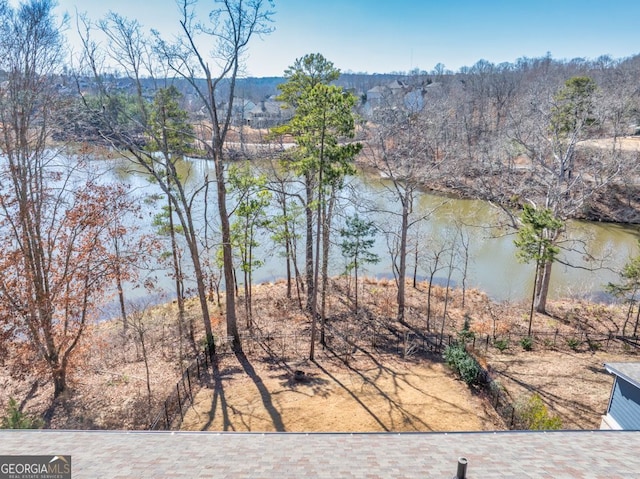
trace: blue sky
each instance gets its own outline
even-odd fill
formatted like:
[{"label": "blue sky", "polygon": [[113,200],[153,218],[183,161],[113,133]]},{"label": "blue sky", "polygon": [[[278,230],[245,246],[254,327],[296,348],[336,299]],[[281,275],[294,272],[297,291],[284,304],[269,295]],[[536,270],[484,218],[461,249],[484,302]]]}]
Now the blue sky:
[{"label": "blue sky", "polygon": [[[246,63],[248,76],[279,76],[296,59],[308,53],[321,53],[343,71],[382,73],[415,69],[432,70],[439,62],[454,71],[483,59],[495,63],[512,62],[521,57],[541,57],[549,52],[554,59],[588,58],[593,59],[604,54],[622,58],[640,53],[640,0],[532,0],[522,2],[518,0],[399,0],[378,2],[373,0],[275,0],[274,32],[262,39],[256,38],[250,46]],[[99,18],[109,10],[137,19],[145,27],[167,32],[175,30],[177,19],[175,0],[105,0],[101,2],[76,0],[59,0],[59,12],[67,11],[73,15],[76,7],[93,18]]]}]

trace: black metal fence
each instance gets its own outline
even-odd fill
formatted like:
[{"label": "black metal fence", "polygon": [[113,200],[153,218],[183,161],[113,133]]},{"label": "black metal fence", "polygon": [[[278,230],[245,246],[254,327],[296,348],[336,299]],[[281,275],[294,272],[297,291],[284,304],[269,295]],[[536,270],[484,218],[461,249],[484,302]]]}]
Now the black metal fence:
[{"label": "black metal fence", "polygon": [[[627,351],[640,349],[640,338],[608,334],[591,334],[584,332],[576,332],[571,334],[556,332],[536,332],[530,336],[523,334],[514,334],[508,333],[499,339],[493,339],[489,336],[471,338],[466,343],[466,347],[470,347],[477,351],[486,350],[491,346],[497,348],[496,344],[500,341],[513,341],[517,347],[528,347],[545,350],[559,350],[570,349],[574,351],[623,350]],[[474,354],[469,354],[476,364],[480,373],[477,381],[484,389],[492,406],[511,430],[527,428],[527,420],[522,415],[522,410],[511,399],[505,390],[478,361]],[[522,343],[522,341],[530,338],[531,342]]]},{"label": "black metal fence", "polygon": [[489,335],[475,335],[466,342],[474,349],[487,351],[491,347],[498,349],[528,348],[538,350],[571,350],[575,352],[616,351],[631,351],[640,349],[640,338],[612,334],[595,334],[582,331],[578,331],[571,333],[555,331],[553,332],[533,332],[530,336],[524,333],[507,332],[495,338]]},{"label": "black metal fence", "polygon": [[[327,327],[325,340],[332,351],[347,363],[359,349],[370,349],[385,353],[396,354],[404,358],[419,354],[441,354],[446,346],[456,343],[460,338],[449,335],[441,335],[437,333],[409,331],[400,332],[382,328],[353,332]],[[210,351],[205,348],[186,369],[150,425],[151,430],[166,430],[179,427],[184,417],[185,410],[193,403],[193,398],[204,378],[208,376],[212,368]],[[541,349],[585,351],[636,350],[640,349],[640,337],[627,337],[611,334],[589,334],[579,331],[572,334],[556,332],[536,332],[531,335],[531,349]],[[262,351],[283,359],[304,357],[308,351],[309,335],[265,333],[254,333],[240,336],[242,350],[249,354]],[[486,386],[486,390],[495,409],[511,428],[518,428],[522,422],[518,416],[516,408],[505,392],[490,376],[487,370],[478,363],[481,373],[480,382]],[[525,334],[508,332],[497,338],[486,335],[475,335],[467,339],[466,345],[477,351],[488,351],[489,347],[498,349],[520,347],[523,339],[530,338]],[[215,341],[215,355],[233,354],[232,338],[217,337]]]},{"label": "black metal fence", "polygon": [[212,356],[208,347],[206,347],[183,372],[180,379],[175,385],[172,392],[165,400],[160,410],[156,415],[149,426],[149,430],[169,430],[179,426],[184,418],[184,414],[186,410],[193,402],[194,395],[199,389],[202,380],[206,377],[210,376],[210,371],[212,366],[211,361]]}]

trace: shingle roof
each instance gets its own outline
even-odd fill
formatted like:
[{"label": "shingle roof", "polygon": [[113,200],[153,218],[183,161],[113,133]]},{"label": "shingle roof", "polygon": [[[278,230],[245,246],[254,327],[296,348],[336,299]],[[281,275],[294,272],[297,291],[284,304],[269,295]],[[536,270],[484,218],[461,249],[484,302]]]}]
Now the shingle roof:
[{"label": "shingle roof", "polygon": [[637,387],[640,388],[640,362],[618,362],[614,363],[605,363],[605,368],[611,373],[621,377]]},{"label": "shingle roof", "polygon": [[74,479],[93,478],[257,478],[270,479],[303,478],[364,478],[449,479],[456,475],[458,457],[466,457],[468,461],[467,479],[526,478],[586,479],[605,478],[610,479],[636,477],[640,474],[640,431],[483,432],[479,433],[330,434],[155,432],[59,431],[50,430],[34,431],[0,430],[0,455],[18,454],[39,455],[72,455],[72,475]]}]

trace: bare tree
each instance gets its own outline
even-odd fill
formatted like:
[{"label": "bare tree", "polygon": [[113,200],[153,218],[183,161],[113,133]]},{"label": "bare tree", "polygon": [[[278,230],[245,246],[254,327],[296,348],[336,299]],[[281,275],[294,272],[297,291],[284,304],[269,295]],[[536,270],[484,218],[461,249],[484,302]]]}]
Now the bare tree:
[{"label": "bare tree", "polygon": [[146,305],[140,305],[134,308],[130,315],[131,322],[131,326],[136,344],[140,346],[140,351],[145,368],[145,374],[147,394],[147,413],[151,418],[152,410],[152,400],[151,377],[149,362],[149,338],[147,334],[149,330],[149,324],[148,311]]},{"label": "bare tree", "polygon": [[[267,0],[221,0],[209,16],[209,23],[200,23],[194,13],[197,1],[185,0],[180,2],[181,16],[179,20],[182,34],[173,44],[157,36],[154,49],[144,36],[138,23],[113,14],[101,23],[101,29],[109,38],[110,56],[123,70],[136,87],[137,118],[127,118],[139,124],[141,131],[155,137],[158,133],[148,128],[149,106],[145,101],[145,85],[142,80],[144,76],[165,81],[170,73],[186,80],[203,106],[205,118],[195,130],[198,150],[214,163],[218,213],[221,232],[225,286],[227,334],[233,338],[233,348],[241,349],[237,324],[234,291],[234,274],[229,215],[227,211],[224,143],[231,124],[236,80],[241,71],[243,56],[252,37],[270,32],[269,23],[272,13],[268,8],[272,3]],[[109,108],[102,107],[103,135],[115,146],[128,151],[135,159],[155,180],[170,200],[183,228],[193,266],[207,340],[212,345],[213,338],[208,307],[205,275],[200,257],[199,240],[193,217],[193,199],[203,190],[208,191],[209,178],[205,175],[200,186],[187,194],[184,182],[175,168],[175,162],[167,161],[142,147],[140,140],[131,134],[128,129],[109,120]],[[94,74],[104,99],[112,98],[100,70],[100,53],[95,43],[89,40],[89,29],[85,28],[83,35],[85,56]],[[211,60],[204,52],[203,46],[214,42]],[[171,182],[167,182],[168,171],[171,175]]]},{"label": "bare tree", "polygon": [[[589,77],[573,77],[551,95],[531,101],[529,114],[518,119],[515,123],[513,139],[521,147],[529,162],[527,185],[523,184],[520,193],[526,200],[550,212],[559,224],[578,215],[580,211],[597,192],[611,183],[620,173],[621,157],[618,151],[578,147],[580,143],[589,137],[591,131],[605,121],[596,106],[598,93],[597,84]],[[546,312],[546,303],[553,261],[544,261],[537,270],[536,312]],[[548,232],[551,247],[556,248],[564,230],[560,227]],[[542,258],[548,256],[542,251]]]},{"label": "bare tree", "polygon": [[415,214],[414,201],[430,172],[435,171],[437,163],[434,146],[437,142],[436,137],[429,135],[430,125],[421,114],[409,114],[401,110],[386,109],[381,111],[377,126],[370,133],[369,147],[366,153],[384,179],[385,186],[393,199],[400,204],[400,212],[388,211],[391,215],[400,219],[400,226],[397,230],[391,229],[386,232],[394,237],[391,242],[394,274],[397,285],[397,319],[403,322],[405,310],[405,285],[407,269],[408,241],[408,233],[410,228],[430,215],[431,211]]},{"label": "bare tree", "polygon": [[127,233],[124,229],[110,229],[118,216],[124,214],[129,205],[124,189],[100,184],[82,161],[68,160],[47,143],[60,119],[70,116],[69,102],[59,95],[55,86],[55,74],[61,70],[63,55],[61,29],[53,15],[54,2],[46,0],[22,4],[14,10],[2,2],[0,26],[0,69],[6,72],[6,80],[0,88],[0,242],[3,252],[0,262],[0,328],[22,342],[27,341],[36,360],[45,362],[54,384],[54,397],[60,396],[67,388],[67,374],[71,359],[89,323],[97,314],[96,308],[116,274],[116,266],[123,258],[110,250],[114,240]]},{"label": "bare tree", "polygon": [[[200,147],[204,150],[205,156],[214,161],[218,213],[221,231],[225,285],[225,300],[227,335],[233,337],[233,349],[240,352],[241,346],[236,317],[235,298],[233,289],[234,275],[230,221],[226,203],[227,194],[225,174],[225,161],[224,144],[231,124],[236,80],[242,69],[242,59],[253,36],[270,33],[271,29],[269,25],[273,12],[269,8],[274,4],[269,0],[221,0],[216,8],[209,13],[209,24],[197,22],[193,7],[199,2],[191,0],[184,0],[180,3],[182,15],[180,22],[183,36],[174,44],[158,39],[158,49],[171,71],[188,82],[203,105],[207,122],[200,125]],[[205,50],[211,43],[215,44],[212,61],[206,58]],[[226,94],[222,94],[222,82],[227,82]],[[217,70],[213,70],[213,64],[217,66]]]}]

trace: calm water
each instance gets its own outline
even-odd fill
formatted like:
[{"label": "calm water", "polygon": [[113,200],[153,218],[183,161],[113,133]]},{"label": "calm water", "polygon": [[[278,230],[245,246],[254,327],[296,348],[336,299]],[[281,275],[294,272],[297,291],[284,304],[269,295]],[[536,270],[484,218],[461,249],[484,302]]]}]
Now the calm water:
[{"label": "calm water", "polygon": [[[408,259],[408,274],[412,275],[416,245],[418,250],[418,274],[421,278],[428,275],[434,252],[450,249],[452,244],[457,244],[457,259],[453,262],[452,283],[458,285],[462,282],[465,257],[461,239],[468,245],[466,285],[485,291],[496,300],[516,300],[530,297],[534,264],[521,264],[516,260],[513,231],[497,226],[505,221],[498,209],[483,201],[451,199],[420,192],[415,199],[413,220],[424,217],[412,227],[409,234],[412,253]],[[630,257],[638,254],[637,242],[640,237],[637,226],[625,227],[617,225],[574,221],[567,225],[566,249],[560,256],[560,262],[579,266],[572,268],[560,263],[555,265],[551,286],[551,296],[574,295],[602,298],[604,285],[618,279],[617,272]],[[400,223],[399,204],[390,191],[389,182],[368,174],[362,173],[348,179],[341,193],[341,200],[336,212],[336,221],[331,263],[332,275],[344,272],[345,261],[340,254],[338,231],[346,216],[358,211],[361,216],[371,219],[379,226],[374,249],[380,258],[379,264],[365,266],[365,274],[392,278],[391,259],[388,236],[383,231],[393,231]],[[257,256],[266,258],[265,264],[254,273],[255,282],[272,281],[285,276],[284,260],[270,240],[267,233],[258,239],[261,244]],[[148,183],[143,176],[126,171],[122,163],[112,163],[111,178],[130,184],[136,193],[142,196],[158,192],[157,187]],[[200,159],[183,164],[184,172],[200,178],[206,173],[213,178],[212,166]],[[442,269],[434,275],[439,283],[445,283],[448,273],[449,255],[443,252],[441,261]],[[171,282],[161,270],[157,275],[160,286],[171,289]],[[151,231],[150,224],[154,208],[149,206],[149,224],[144,226],[144,230]],[[214,203],[207,206],[209,213],[213,218],[217,211]],[[204,198],[198,195],[198,210],[204,211]],[[298,247],[303,253],[303,239]],[[210,201],[216,200],[212,191]],[[277,214],[275,208],[270,214]]]}]

